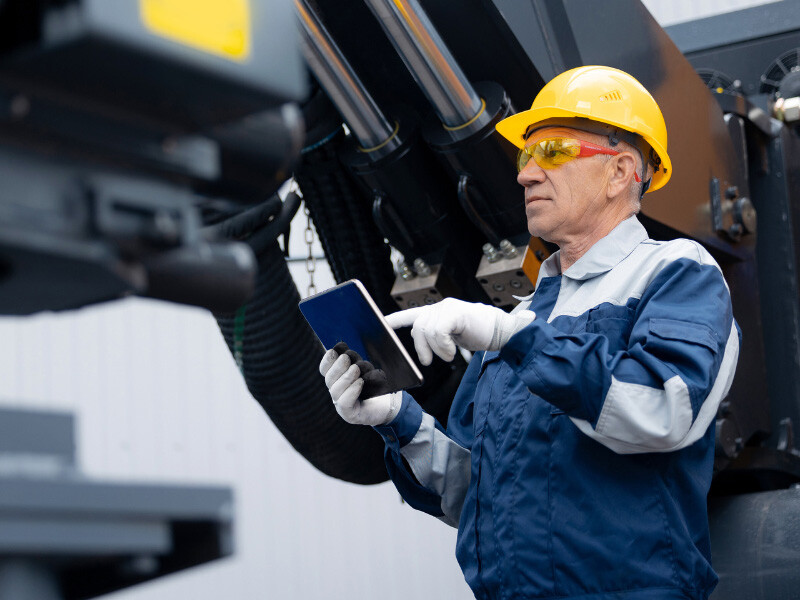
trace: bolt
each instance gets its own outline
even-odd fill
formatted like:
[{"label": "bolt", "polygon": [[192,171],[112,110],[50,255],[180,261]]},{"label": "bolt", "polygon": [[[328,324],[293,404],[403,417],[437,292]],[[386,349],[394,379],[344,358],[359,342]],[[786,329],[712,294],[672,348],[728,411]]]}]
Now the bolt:
[{"label": "bolt", "polygon": [[518,280],[517,279],[513,279],[511,280],[510,281],[510,285],[512,288],[519,289],[522,287],[522,283]]},{"label": "bolt", "polygon": [[743,226],[743,233],[751,233],[756,231],[757,223],[757,214],[751,201],[746,197],[740,197],[734,204],[734,220]]},{"label": "bolt", "polygon": [[483,252],[486,257],[490,263],[498,262],[502,257],[496,248],[490,243],[485,243],[482,247]]},{"label": "bolt", "polygon": [[732,199],[736,198],[738,194],[738,190],[737,186],[730,186],[726,189],[725,193],[725,197],[728,199]]},{"label": "bolt", "polygon": [[518,253],[516,248],[511,244],[509,240],[505,239],[500,241],[499,246],[501,253],[507,258],[512,258],[516,257]]},{"label": "bolt", "polygon": [[501,283],[494,283],[493,286],[492,286],[495,291],[500,292],[504,291],[505,290],[505,286]]},{"label": "bolt", "polygon": [[790,123],[800,121],[800,97],[793,97],[791,98],[780,98],[776,101],[774,109],[774,115],[783,122]]},{"label": "bolt", "polygon": [[416,258],[414,261],[414,268],[416,272],[419,276],[425,277],[431,275],[431,269],[424,260],[420,258]]},{"label": "bolt", "polygon": [[423,300],[424,304],[427,305],[431,305],[436,303],[436,300],[433,298],[429,296],[425,296]]},{"label": "bolt", "polygon": [[732,240],[736,240],[738,241],[741,237],[743,233],[744,227],[739,223],[733,223],[729,228],[727,232],[729,236]]},{"label": "bolt", "polygon": [[413,279],[415,276],[415,274],[406,262],[401,260],[397,264],[398,273],[401,278],[406,281]]}]

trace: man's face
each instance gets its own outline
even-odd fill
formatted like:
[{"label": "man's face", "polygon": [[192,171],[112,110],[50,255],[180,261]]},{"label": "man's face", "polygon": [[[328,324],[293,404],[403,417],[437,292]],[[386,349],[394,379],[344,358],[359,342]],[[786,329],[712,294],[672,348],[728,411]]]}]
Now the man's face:
[{"label": "man's face", "polygon": [[[519,174],[517,180],[523,186],[528,229],[531,234],[557,244],[591,231],[607,204],[606,188],[607,180],[607,159],[601,155],[575,159],[551,169],[542,169],[532,158]],[[534,131],[526,141],[526,146],[530,146],[545,138],[568,137],[607,146],[606,140],[598,135],[563,127],[549,127]]]}]

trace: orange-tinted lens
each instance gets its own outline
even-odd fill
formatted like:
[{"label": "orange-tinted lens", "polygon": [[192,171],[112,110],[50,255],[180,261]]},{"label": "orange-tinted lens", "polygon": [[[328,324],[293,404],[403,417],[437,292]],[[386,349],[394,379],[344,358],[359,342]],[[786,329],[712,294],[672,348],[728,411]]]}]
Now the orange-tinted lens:
[{"label": "orange-tinted lens", "polygon": [[533,146],[533,158],[539,166],[545,169],[551,169],[570,161],[577,157],[580,153],[581,149],[581,143],[577,140],[566,138],[549,138],[540,141]]},{"label": "orange-tinted lens", "polygon": [[517,155],[517,169],[520,173],[527,164],[531,157],[531,154],[527,151],[531,150],[528,148],[520,148]]},{"label": "orange-tinted lens", "polygon": [[538,166],[544,169],[551,169],[570,161],[579,156],[581,151],[581,141],[569,138],[546,138],[530,146],[520,149],[517,159],[517,164],[518,172],[522,170],[527,164],[530,158],[533,157]]}]

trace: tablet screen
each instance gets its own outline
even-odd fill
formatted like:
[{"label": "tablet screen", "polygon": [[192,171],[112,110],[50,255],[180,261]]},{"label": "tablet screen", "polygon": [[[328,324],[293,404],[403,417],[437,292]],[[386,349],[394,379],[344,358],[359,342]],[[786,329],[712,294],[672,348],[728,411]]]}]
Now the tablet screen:
[{"label": "tablet screen", "polygon": [[299,308],[325,348],[329,349],[342,340],[352,349],[375,366],[385,371],[391,390],[396,391],[417,386],[423,382],[422,375],[362,284],[357,280],[351,280],[299,302]]}]

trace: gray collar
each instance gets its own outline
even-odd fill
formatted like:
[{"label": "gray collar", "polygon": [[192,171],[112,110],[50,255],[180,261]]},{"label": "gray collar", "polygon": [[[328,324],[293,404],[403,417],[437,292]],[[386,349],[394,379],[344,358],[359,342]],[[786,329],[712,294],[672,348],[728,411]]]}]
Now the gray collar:
[{"label": "gray collar", "polygon": [[[562,276],[575,280],[586,280],[604,273],[612,269],[631,253],[640,243],[649,238],[645,229],[634,215],[617,225],[611,232],[597,242],[577,261],[564,272]],[[537,281],[537,287],[542,278],[554,276],[561,274],[559,250],[543,262]]]}]

